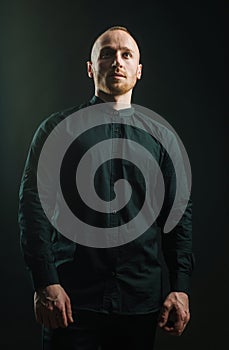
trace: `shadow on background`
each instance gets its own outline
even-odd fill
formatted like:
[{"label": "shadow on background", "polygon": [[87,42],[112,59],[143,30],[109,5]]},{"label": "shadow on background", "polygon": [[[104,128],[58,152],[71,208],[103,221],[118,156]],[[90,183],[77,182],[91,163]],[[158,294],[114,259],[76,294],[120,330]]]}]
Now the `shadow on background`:
[{"label": "shadow on background", "polygon": [[228,245],[226,211],[226,180],[228,176],[226,165],[226,97],[227,91],[226,36],[226,6],[219,1],[197,2],[154,2],[150,5],[145,1],[136,5],[131,2],[94,2],[82,1],[52,2],[24,0],[20,1],[1,1],[0,17],[1,49],[0,82],[1,86],[0,103],[1,177],[1,290],[1,328],[0,349],[40,349],[40,328],[35,322],[33,314],[33,295],[30,281],[21,256],[17,221],[18,189],[28,147],[34,132],[41,121],[53,112],[84,102],[93,95],[93,86],[86,74],[86,62],[94,39],[106,28],[117,24],[127,26],[139,43],[142,54],[143,76],[134,93],[133,102],[153,110],[169,121],[181,138],[189,155],[193,173],[194,229],[194,249],[196,256],[196,267],[193,279],[193,291],[191,301],[192,320],[181,338],[173,338],[158,332],[156,350],[200,349],[199,345],[203,343],[203,349],[214,350],[227,340],[226,332],[228,301],[228,271],[226,253]]}]

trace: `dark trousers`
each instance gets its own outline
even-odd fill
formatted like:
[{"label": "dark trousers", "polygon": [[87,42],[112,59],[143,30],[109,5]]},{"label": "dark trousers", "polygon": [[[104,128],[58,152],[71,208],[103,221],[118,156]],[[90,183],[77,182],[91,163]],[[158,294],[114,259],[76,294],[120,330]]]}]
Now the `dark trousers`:
[{"label": "dark trousers", "polygon": [[64,329],[60,328],[53,330],[43,329],[43,350],[122,350],[126,349],[135,350],[153,350],[155,334],[157,326],[158,313],[153,313],[142,315],[123,315],[111,314],[107,315],[90,311],[86,311],[80,310],[74,317],[74,323]]}]

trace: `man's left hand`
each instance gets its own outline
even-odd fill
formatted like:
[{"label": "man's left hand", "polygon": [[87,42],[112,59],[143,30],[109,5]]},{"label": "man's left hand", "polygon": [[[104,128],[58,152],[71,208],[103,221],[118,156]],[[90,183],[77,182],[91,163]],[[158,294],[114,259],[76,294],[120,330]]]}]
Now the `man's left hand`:
[{"label": "man's left hand", "polygon": [[161,328],[167,332],[172,335],[178,336],[182,334],[186,326],[190,319],[189,304],[189,298],[187,294],[182,292],[171,292],[164,301],[160,315],[158,324],[160,328]]}]

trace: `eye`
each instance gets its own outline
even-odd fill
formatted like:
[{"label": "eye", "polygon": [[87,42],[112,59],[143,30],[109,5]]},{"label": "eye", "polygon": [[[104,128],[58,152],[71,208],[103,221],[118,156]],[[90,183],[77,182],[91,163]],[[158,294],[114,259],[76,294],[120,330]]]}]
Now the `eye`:
[{"label": "eye", "polygon": [[102,59],[106,59],[111,57],[113,53],[113,51],[109,50],[103,50],[100,55],[101,60]]},{"label": "eye", "polygon": [[132,57],[131,53],[128,51],[127,51],[123,53],[123,57],[125,58],[129,58]]},{"label": "eye", "polygon": [[103,53],[103,55],[102,53],[100,57],[104,59],[105,58],[111,57],[110,56],[110,54],[108,53]]}]

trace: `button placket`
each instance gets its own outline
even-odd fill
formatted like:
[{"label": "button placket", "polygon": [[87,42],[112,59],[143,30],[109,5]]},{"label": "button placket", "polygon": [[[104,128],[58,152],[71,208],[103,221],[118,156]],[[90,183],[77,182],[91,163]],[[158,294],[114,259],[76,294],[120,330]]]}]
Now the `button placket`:
[{"label": "button placket", "polygon": [[[112,151],[113,149],[112,156],[115,158],[120,158],[120,144],[119,139],[121,136],[121,124],[119,123],[120,115],[118,111],[114,111],[113,113],[112,124],[112,130],[113,144]],[[113,227],[117,226],[117,235],[119,230],[118,226],[119,222],[119,218],[117,214],[117,208],[111,208],[111,219]],[[116,169],[113,169],[113,176],[115,173]],[[112,183],[114,186],[114,181]]]},{"label": "button placket", "polygon": [[[115,130],[114,115],[118,115],[117,113],[119,112],[115,111],[112,118],[111,131],[112,147],[112,151],[111,158],[113,159],[115,158],[117,153],[116,148],[116,142],[114,141],[116,138]],[[117,214],[116,216],[117,210],[111,204],[110,206],[110,221],[111,227],[116,227],[118,222],[117,221]],[[111,181],[110,181],[112,189],[114,188],[114,183],[115,173],[116,169],[114,167],[114,163],[111,162]],[[117,235],[118,233],[118,226],[117,228]]]}]

